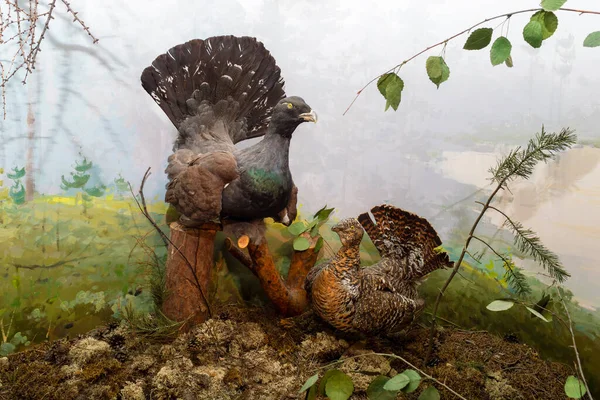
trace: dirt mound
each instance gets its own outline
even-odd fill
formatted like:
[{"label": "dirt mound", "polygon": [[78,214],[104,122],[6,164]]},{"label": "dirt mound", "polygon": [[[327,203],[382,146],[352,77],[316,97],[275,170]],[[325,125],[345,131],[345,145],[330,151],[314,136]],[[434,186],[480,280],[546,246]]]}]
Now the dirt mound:
[{"label": "dirt mound", "polygon": [[[3,360],[0,370],[0,399],[43,399],[47,400],[104,399],[138,400],[149,399],[282,399],[305,398],[297,393],[305,380],[317,371],[324,373],[332,362],[342,359],[335,367],[347,373],[353,379],[355,390],[354,399],[366,398],[365,391],[370,382],[378,375],[392,376],[407,368],[402,361],[374,353],[398,354],[420,368],[426,349],[427,330],[417,327],[400,341],[394,343],[381,339],[363,339],[346,335],[339,335],[309,314],[284,320],[263,309],[221,309],[218,316],[173,339],[160,342],[132,333],[125,323],[114,324],[94,330],[84,337],[42,344]],[[443,329],[436,341],[436,357],[424,371],[443,382],[468,399],[564,399],[563,384],[572,371],[568,366],[541,360],[535,351],[527,346],[483,332]],[[416,399],[421,389],[414,392],[399,398]],[[442,399],[454,397],[438,386]]]}]

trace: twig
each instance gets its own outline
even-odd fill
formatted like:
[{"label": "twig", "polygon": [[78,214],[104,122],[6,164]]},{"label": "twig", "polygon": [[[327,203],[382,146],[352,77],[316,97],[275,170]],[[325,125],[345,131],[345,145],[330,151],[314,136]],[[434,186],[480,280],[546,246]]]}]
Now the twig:
[{"label": "twig", "polygon": [[46,32],[48,29],[51,19],[53,19],[52,14],[56,5],[56,0],[52,0],[49,4],[49,11],[44,25],[40,36],[35,46],[31,50],[29,55],[27,59],[28,65],[27,72],[24,81],[26,80],[28,72],[35,69],[35,64],[37,55],[40,50],[40,47],[43,40]]},{"label": "twig", "polygon": [[[484,244],[488,248],[496,255],[500,258],[501,258],[504,263],[507,264],[508,264],[508,260],[502,255],[497,252],[491,245],[482,239],[477,236],[473,236],[473,239],[475,239]],[[488,207],[491,208],[491,207],[492,206]]]},{"label": "twig", "polygon": [[139,209],[159,234],[164,242],[165,246],[168,246],[169,242],[169,239],[164,232],[160,228],[151,216],[148,211],[146,202],[145,197],[143,192],[144,186],[146,181],[150,175],[150,168],[149,166],[143,177],[138,194],[140,195],[141,205],[138,201],[133,191],[132,185],[128,182],[132,195],[137,204]]},{"label": "twig", "polygon": [[[509,18],[515,15],[528,12],[536,12],[542,10],[542,8],[531,8],[502,14],[489,18],[487,18],[445,39],[422,50],[405,60],[372,79],[359,90],[354,98],[343,114],[344,116],[347,113],[365,89],[382,76],[386,74],[401,68],[401,67],[422,54],[436,47],[447,44],[447,42],[456,38],[487,22],[504,17]],[[600,15],[600,11],[579,10],[567,8],[560,8],[559,11],[576,12],[580,14],[595,14]]]},{"label": "twig", "polygon": [[455,391],[444,383],[438,380],[432,376],[426,373],[402,357],[395,354],[371,352],[348,357],[331,363],[316,369],[319,370],[335,365],[345,362],[346,360],[358,358],[367,356],[376,355],[385,357],[389,357],[397,359],[403,362],[409,366],[417,371],[428,379],[433,381],[447,389],[450,392],[460,399],[467,400],[467,399]]},{"label": "twig", "polygon": [[131,183],[128,182],[129,188],[138,207],[142,213],[157,231],[167,246],[170,244],[179,254],[184,260],[196,282],[192,282],[197,288],[203,299],[207,307],[209,315],[212,319],[213,313],[209,302],[204,292],[196,274],[193,266],[191,263],[183,253],[167,236],[160,228],[149,214],[143,192],[143,188],[148,177],[150,176],[150,166],[145,173],[141,183],[139,193],[141,200],[141,205],[135,196]]},{"label": "twig", "polygon": [[29,265],[16,264],[12,264],[15,268],[20,269],[26,269],[30,270],[41,269],[51,269],[56,268],[71,262],[77,261],[88,258],[89,257],[79,257],[77,258],[76,258],[64,260],[59,261],[52,264],[46,265],[33,264]]},{"label": "twig", "polygon": [[224,243],[225,249],[245,266],[253,272],[255,272],[254,264],[251,258],[237,247],[230,238],[226,238]]},{"label": "twig", "polygon": [[70,3],[69,2],[65,0],[61,0],[62,2],[66,7],[69,13],[72,14],[74,22],[78,22],[86,32],[93,40],[94,45],[95,44],[99,41],[91,32],[88,26],[86,26],[84,22],[77,16],[78,12],[76,12],[70,7]]},{"label": "twig", "polygon": [[560,288],[556,288],[559,290],[557,290],[567,316],[569,323],[568,324],[573,344],[573,347],[577,362],[578,369],[585,386],[589,399],[593,400],[593,398],[587,383],[583,370],[575,338],[574,332],[572,327],[573,325],[572,320],[565,301],[562,295]]}]

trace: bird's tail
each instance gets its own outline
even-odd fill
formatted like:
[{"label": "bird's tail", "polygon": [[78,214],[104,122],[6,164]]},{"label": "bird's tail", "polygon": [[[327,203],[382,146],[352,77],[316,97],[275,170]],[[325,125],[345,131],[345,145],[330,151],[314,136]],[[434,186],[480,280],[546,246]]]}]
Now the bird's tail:
[{"label": "bird's tail", "polygon": [[375,220],[374,222],[367,212],[358,216],[358,220],[365,230],[382,256],[390,258],[407,259],[406,265],[409,270],[406,275],[408,279],[413,280],[419,279],[438,269],[450,267],[452,264],[447,253],[438,249],[442,243],[435,230],[427,220],[407,211],[385,204],[374,207],[370,210]]},{"label": "bird's tail", "polygon": [[[158,55],[150,67],[145,68],[141,76],[142,86],[161,108],[180,132],[179,142],[186,142],[182,135],[193,135],[204,136],[201,131],[208,114],[212,121],[222,119],[226,127],[236,123],[236,129],[226,129],[228,138],[216,138],[234,143],[250,138],[264,135],[270,116],[270,111],[284,95],[284,83],[275,60],[261,42],[252,37],[237,37],[228,35],[212,37],[203,40],[195,39],[173,47],[164,54]],[[181,125],[191,117],[198,116],[202,113],[206,115],[194,125],[194,129],[182,129]],[[216,140],[198,137],[191,141]],[[198,149],[202,150],[202,143],[196,143]],[[178,146],[182,148],[190,148],[190,146]]]}]

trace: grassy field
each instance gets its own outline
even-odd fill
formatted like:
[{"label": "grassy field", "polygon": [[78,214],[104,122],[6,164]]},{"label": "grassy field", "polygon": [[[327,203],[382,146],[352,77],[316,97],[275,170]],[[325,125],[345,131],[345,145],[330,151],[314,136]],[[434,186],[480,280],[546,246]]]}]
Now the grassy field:
[{"label": "grassy field", "polygon": [[[80,196],[39,196],[34,201],[19,205],[4,200],[0,207],[0,302],[0,322],[3,338],[0,354],[10,352],[24,343],[84,332],[113,316],[118,316],[123,304],[130,302],[140,309],[149,309],[152,304],[146,288],[151,271],[148,267],[149,255],[139,243],[145,243],[155,248],[159,256],[166,252],[157,235],[138,210],[131,198],[116,198],[112,196],[88,199],[84,204]],[[166,207],[161,203],[150,205],[150,210],[161,223]]]}]

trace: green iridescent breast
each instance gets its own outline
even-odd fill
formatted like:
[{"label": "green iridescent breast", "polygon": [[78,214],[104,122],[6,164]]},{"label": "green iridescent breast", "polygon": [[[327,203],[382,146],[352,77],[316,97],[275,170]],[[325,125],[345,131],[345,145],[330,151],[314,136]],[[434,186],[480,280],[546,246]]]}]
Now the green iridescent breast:
[{"label": "green iridescent breast", "polygon": [[276,195],[281,191],[283,184],[284,178],[281,174],[271,171],[260,168],[250,168],[247,172],[248,177],[252,185],[258,192],[262,193],[267,194],[267,193]]}]

